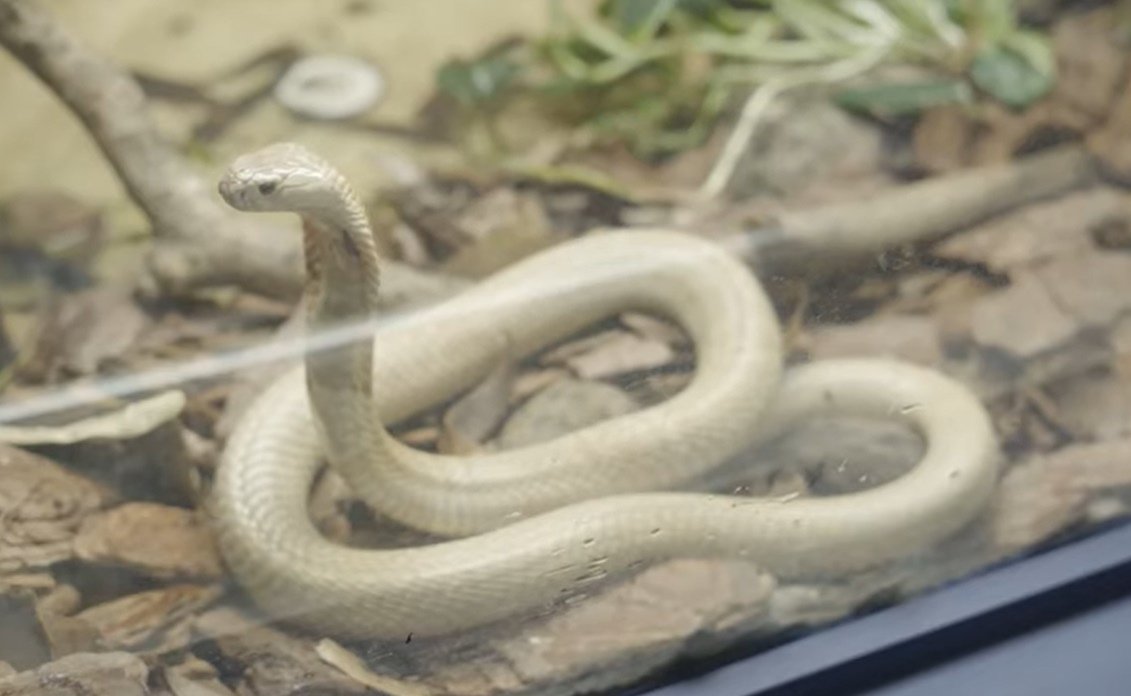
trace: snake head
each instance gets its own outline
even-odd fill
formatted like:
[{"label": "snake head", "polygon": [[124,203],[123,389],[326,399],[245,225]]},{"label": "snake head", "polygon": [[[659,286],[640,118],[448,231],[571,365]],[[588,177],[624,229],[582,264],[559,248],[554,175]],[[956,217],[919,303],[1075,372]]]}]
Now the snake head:
[{"label": "snake head", "polygon": [[235,159],[221,178],[218,187],[219,194],[233,208],[243,211],[279,211],[304,213],[333,209],[340,195],[333,186],[340,177],[328,163],[296,143],[276,143]]}]

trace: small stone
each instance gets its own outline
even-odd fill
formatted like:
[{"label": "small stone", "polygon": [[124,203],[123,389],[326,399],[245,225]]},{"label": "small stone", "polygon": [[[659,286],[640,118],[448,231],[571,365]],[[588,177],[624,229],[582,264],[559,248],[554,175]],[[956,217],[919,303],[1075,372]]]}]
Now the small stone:
[{"label": "small stone", "polygon": [[284,107],[301,116],[321,120],[340,120],[360,115],[376,104],[385,91],[385,80],[377,69],[368,62],[355,57],[336,55],[321,55],[306,57],[294,63],[275,86],[274,96]]}]

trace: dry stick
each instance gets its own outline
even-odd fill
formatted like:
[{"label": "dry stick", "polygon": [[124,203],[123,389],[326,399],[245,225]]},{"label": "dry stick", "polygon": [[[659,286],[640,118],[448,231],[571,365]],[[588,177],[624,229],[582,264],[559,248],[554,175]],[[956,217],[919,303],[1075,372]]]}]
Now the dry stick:
[{"label": "dry stick", "polygon": [[929,243],[1022,205],[1068,193],[1096,181],[1097,173],[1093,160],[1081,146],[1068,145],[1006,163],[972,169],[884,191],[869,198],[782,214],[770,225],[722,240],[763,273],[812,277],[845,271],[846,264],[873,258],[886,249]]},{"label": "dry stick", "polygon": [[[131,198],[149,218],[157,241],[149,257],[150,289],[174,296],[183,296],[202,288],[233,285],[270,297],[292,301],[299,296],[302,284],[300,243],[296,229],[287,229],[235,214],[222,206],[210,187],[158,131],[150,115],[142,89],[128,74],[72,37],[34,0],[0,0],[0,43],[48,86],[82,122],[118,175]],[[403,264],[387,263],[385,267],[386,304],[445,296],[461,288],[463,283],[417,271]]]}]

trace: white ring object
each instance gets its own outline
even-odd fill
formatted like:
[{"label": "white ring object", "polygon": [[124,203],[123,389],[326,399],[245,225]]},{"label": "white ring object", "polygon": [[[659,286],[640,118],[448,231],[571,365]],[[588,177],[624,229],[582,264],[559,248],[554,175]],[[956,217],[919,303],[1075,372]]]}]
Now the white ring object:
[{"label": "white ring object", "polygon": [[340,55],[321,55],[307,57],[295,62],[287,71],[275,86],[274,96],[284,107],[301,116],[322,120],[337,120],[357,116],[372,107],[385,92],[385,80],[372,64],[358,58]]}]

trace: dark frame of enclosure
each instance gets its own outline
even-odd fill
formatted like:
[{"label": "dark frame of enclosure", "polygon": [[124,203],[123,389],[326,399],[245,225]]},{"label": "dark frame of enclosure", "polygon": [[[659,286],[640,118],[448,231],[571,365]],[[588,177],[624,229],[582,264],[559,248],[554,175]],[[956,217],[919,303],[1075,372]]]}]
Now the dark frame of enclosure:
[{"label": "dark frame of enclosure", "polygon": [[816,631],[750,657],[735,659],[737,653],[682,664],[653,681],[650,689],[636,691],[643,696],[763,696],[804,693],[850,696],[958,658],[1131,595],[1131,522],[1124,521],[1021,560],[1009,562],[881,610]]}]

